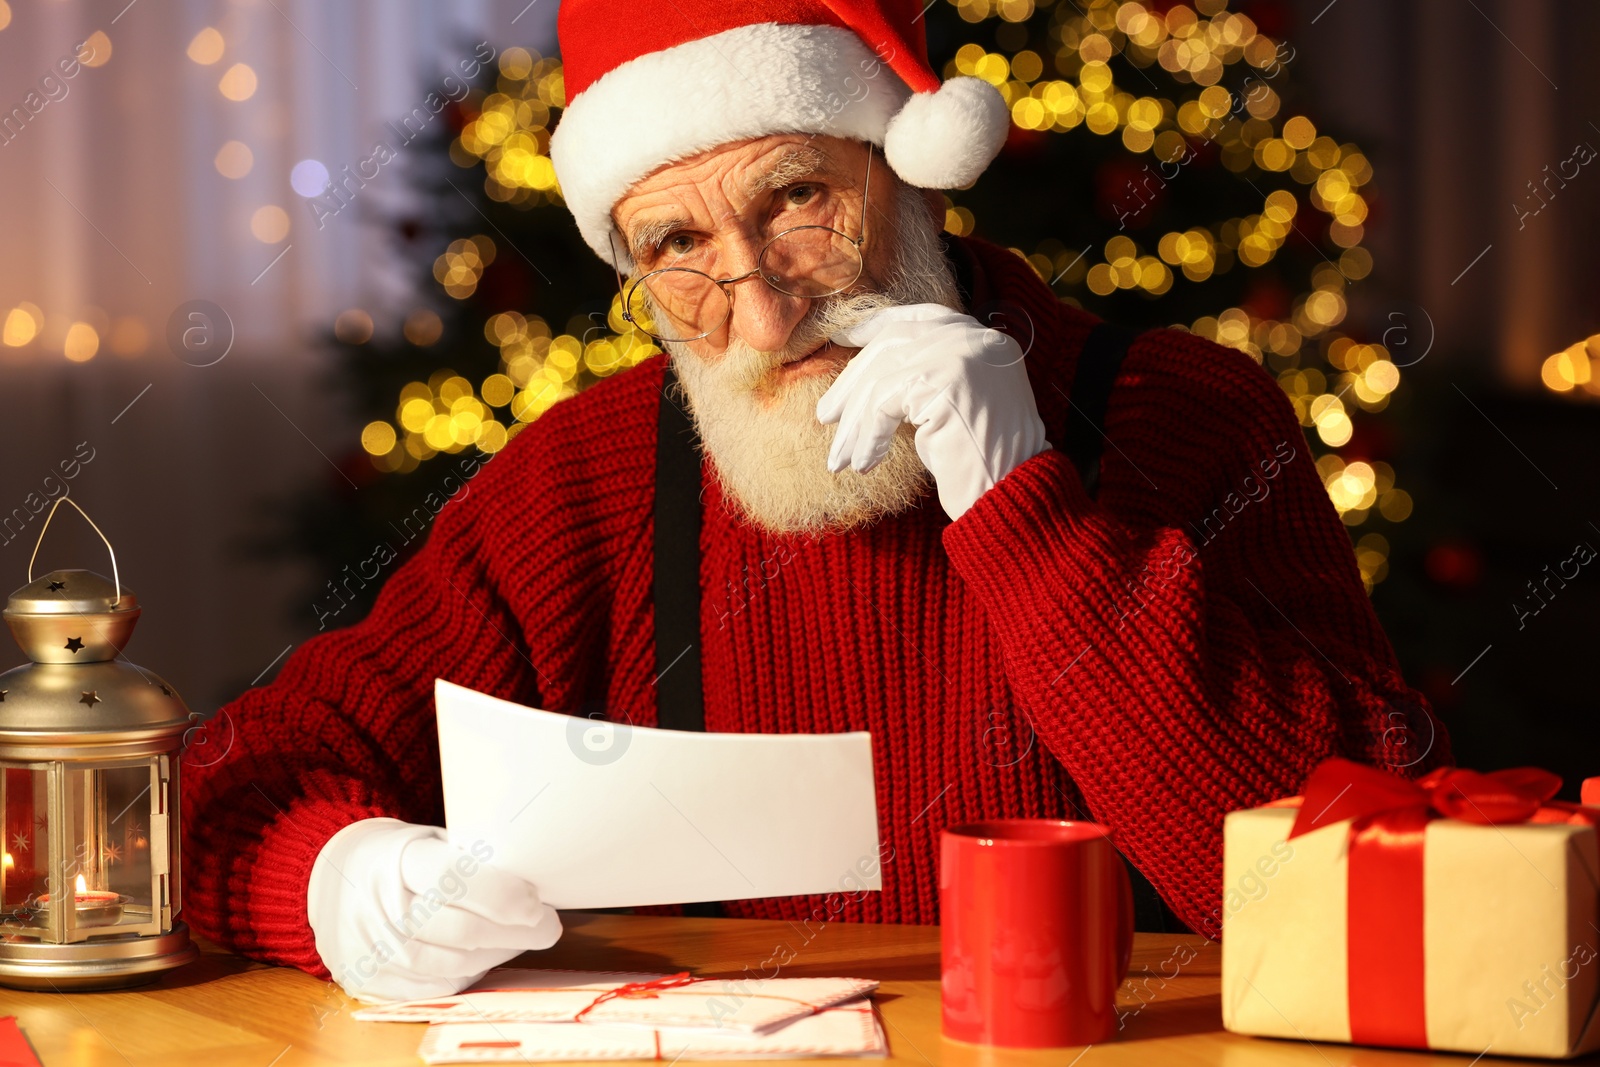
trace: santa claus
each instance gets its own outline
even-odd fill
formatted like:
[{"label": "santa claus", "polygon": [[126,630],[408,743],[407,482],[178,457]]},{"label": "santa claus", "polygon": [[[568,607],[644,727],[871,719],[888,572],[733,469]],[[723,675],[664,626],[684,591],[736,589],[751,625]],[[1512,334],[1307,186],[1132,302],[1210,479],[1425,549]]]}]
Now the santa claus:
[{"label": "santa claus", "polygon": [[[755,732],[872,732],[883,891],[723,902],[722,914],[803,921],[938,922],[935,846],[944,825],[1000,817],[1090,818],[1102,822],[1152,893],[1147,919],[1219,934],[1222,816],[1296,791],[1314,764],[1338,754],[1416,774],[1448,759],[1447,742],[1405,680],[1362,588],[1348,535],[1328,499],[1290,402],[1249,356],[1175,329],[1132,335],[1061,302],[1020,256],[980,241],[945,236],[940,190],[971,184],[1003,146],[1010,114],[992,85],[930,70],[916,0],[564,0],[559,17],[567,104],[549,147],[564,198],[589,246],[616,269],[622,307],[665,351],[553,408],[516,438],[439,517],[425,546],[392,576],[366,620],[302,644],[274,682],[230,704],[231,749],[186,768],[186,918],[199,933],[245,954],[306,969],[366,998],[427,996],[459,989],[518,952],[550,946],[561,926],[534,886],[445,840],[432,695],[436,677],[545,708],[645,725]],[[584,819],[584,812],[534,807],[524,818]]]}]

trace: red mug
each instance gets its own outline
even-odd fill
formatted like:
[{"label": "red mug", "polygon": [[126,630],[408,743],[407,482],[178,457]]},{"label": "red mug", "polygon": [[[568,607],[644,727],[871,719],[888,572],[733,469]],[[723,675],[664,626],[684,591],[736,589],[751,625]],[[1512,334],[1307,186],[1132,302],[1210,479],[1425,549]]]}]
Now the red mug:
[{"label": "red mug", "polygon": [[942,973],[941,1005],[942,1031],[946,1037],[973,1044],[1017,1048],[1049,1048],[1086,1045],[1107,1039],[1116,1029],[1115,995],[1130,967],[1133,938],[1133,898],[1126,868],[1103,826],[1090,822],[1035,819],[1008,819],[949,827],[942,832],[940,869]]}]

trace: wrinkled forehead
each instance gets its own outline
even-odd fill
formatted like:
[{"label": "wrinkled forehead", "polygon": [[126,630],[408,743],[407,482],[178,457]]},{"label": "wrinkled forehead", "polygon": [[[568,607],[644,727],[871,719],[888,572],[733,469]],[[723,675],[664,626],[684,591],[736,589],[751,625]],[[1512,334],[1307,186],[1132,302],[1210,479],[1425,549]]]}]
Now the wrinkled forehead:
[{"label": "wrinkled forehead", "polygon": [[823,145],[808,137],[768,138],[734,144],[660,167],[633,185],[614,207],[613,219],[625,233],[631,221],[659,208],[677,208],[681,212],[718,214],[738,211],[766,192],[809,179],[827,179],[846,184],[858,183],[856,160],[840,157],[862,155],[860,147],[846,143]]}]

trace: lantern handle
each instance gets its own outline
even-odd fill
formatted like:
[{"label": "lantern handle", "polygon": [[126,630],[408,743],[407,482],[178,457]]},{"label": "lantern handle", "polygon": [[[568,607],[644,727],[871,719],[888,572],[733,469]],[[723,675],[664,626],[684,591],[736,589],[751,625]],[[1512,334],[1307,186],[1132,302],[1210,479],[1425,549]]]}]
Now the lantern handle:
[{"label": "lantern handle", "polygon": [[68,496],[64,495],[55,500],[41,529],[28,565],[27,580],[31,583],[33,579],[33,567],[45,535],[56,511],[62,503],[68,503],[82,515],[106,546],[111,558],[116,595],[113,605],[121,603],[120,580],[114,550],[105,535],[81,507]]}]

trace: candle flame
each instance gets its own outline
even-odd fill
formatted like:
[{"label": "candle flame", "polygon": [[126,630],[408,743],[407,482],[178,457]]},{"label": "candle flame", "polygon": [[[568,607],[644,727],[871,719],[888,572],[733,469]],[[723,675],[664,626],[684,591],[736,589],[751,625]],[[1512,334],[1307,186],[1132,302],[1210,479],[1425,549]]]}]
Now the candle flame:
[{"label": "candle flame", "polygon": [[9,852],[3,853],[3,861],[0,862],[4,867],[9,869],[14,867],[14,858]]},{"label": "candle flame", "polygon": [[84,875],[80,873],[76,876],[75,887],[76,891],[80,893],[87,891],[87,883]]}]

